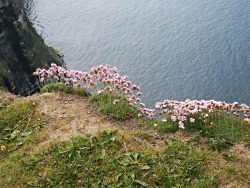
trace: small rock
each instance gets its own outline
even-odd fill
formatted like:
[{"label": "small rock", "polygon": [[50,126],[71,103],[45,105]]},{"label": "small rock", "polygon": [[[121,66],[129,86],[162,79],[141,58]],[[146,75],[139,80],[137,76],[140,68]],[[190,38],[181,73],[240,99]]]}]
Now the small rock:
[{"label": "small rock", "polygon": [[61,119],[65,117],[63,115],[59,115],[59,119],[60,117]]},{"label": "small rock", "polygon": [[7,149],[7,147],[3,145],[2,144],[1,149],[2,151],[6,151]]}]

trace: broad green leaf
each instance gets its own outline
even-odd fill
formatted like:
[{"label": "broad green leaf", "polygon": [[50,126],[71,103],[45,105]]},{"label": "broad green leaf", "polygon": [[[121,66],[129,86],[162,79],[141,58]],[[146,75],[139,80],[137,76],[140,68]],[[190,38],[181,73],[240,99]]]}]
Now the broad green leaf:
[{"label": "broad green leaf", "polygon": [[156,161],[153,159],[148,159],[144,162],[147,164],[154,164]]},{"label": "broad green leaf", "polygon": [[16,145],[19,146],[23,145],[23,142],[17,142]]},{"label": "broad green leaf", "polygon": [[139,168],[142,170],[146,170],[150,169],[150,166],[146,165],[142,166]]},{"label": "broad green leaf", "polygon": [[23,132],[19,135],[23,137],[29,136],[32,132]]},{"label": "broad green leaf", "polygon": [[139,180],[135,180],[134,182],[145,187],[147,186],[146,183]]}]

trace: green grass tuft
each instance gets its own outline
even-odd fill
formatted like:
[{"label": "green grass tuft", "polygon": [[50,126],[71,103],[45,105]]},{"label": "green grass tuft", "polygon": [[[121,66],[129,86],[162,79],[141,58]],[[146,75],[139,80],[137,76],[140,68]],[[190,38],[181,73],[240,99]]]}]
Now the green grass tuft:
[{"label": "green grass tuft", "polygon": [[70,85],[61,84],[57,83],[52,83],[45,85],[41,90],[42,93],[55,91],[59,91],[64,92],[70,94],[76,94],[81,96],[85,96],[87,97],[91,96],[90,92],[86,90],[78,88],[75,88]]},{"label": "green grass tuft", "polygon": [[29,101],[24,100],[24,101],[19,102],[9,106],[4,109],[5,110],[0,111],[0,145],[6,146],[7,150],[6,152],[1,152],[0,150],[0,157],[3,157],[8,155],[8,153],[17,149],[24,144],[25,140],[25,138],[32,134],[34,132],[38,131],[39,127],[39,123],[34,119],[33,115],[35,106]]},{"label": "green grass tuft", "polygon": [[129,104],[127,100],[123,98],[119,99],[119,101],[117,104],[113,104],[114,99],[118,99],[118,96],[110,93],[109,92],[105,92],[100,95],[95,95],[90,98],[90,101],[95,102],[96,102],[98,106],[100,111],[105,114],[112,119],[122,121],[124,121],[137,116],[138,113],[136,109],[130,105]]},{"label": "green grass tuft", "polygon": [[0,130],[2,130],[6,128],[15,128],[13,127],[20,123],[27,123],[29,116],[31,113],[33,109],[33,105],[28,101],[22,101],[22,102],[12,105],[1,111],[0,116]]}]

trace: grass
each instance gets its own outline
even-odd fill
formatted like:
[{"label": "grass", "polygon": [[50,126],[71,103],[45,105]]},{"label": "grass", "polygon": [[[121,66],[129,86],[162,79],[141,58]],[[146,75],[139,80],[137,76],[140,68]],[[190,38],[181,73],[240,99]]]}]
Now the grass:
[{"label": "grass", "polygon": [[4,152],[0,152],[0,158],[7,156],[11,152],[16,150],[25,143],[25,138],[35,132],[38,132],[40,128],[41,122],[37,121],[35,116],[34,115],[34,110],[35,106],[30,102],[25,100],[20,102],[19,102],[5,107],[4,109],[0,111],[0,145],[2,146],[6,146],[8,151]]},{"label": "grass", "polygon": [[[182,133],[189,134],[197,133],[200,135],[196,137],[197,138],[190,140],[198,142],[204,138],[205,142],[211,149],[221,151],[230,148],[235,142],[240,141],[245,141],[250,144],[250,127],[248,123],[244,122],[239,118],[230,118],[223,116],[219,116],[214,116],[205,120],[196,121],[195,123],[191,123],[187,122],[185,124],[186,129]],[[169,119],[166,123],[159,120],[151,120],[148,118],[143,118],[141,125],[144,126],[154,127],[155,123],[158,126],[154,128],[161,134],[168,133],[174,133],[179,130],[177,122],[173,122]]]},{"label": "grass", "polygon": [[42,93],[55,91],[59,91],[64,92],[70,94],[76,94],[81,96],[85,96],[88,97],[92,95],[86,90],[78,88],[74,88],[70,85],[67,85],[55,83],[51,83],[46,85],[41,89],[41,91]]},{"label": "grass", "polygon": [[101,95],[95,95],[90,98],[90,101],[95,102],[96,102],[98,106],[100,111],[105,114],[112,119],[118,120],[119,121],[123,121],[128,120],[128,119],[137,117],[138,112],[137,111],[134,107],[130,106],[127,100],[123,98],[119,99],[119,101],[115,106],[113,103],[114,100],[119,98],[117,97],[119,96],[109,93],[110,92],[105,92]]},{"label": "grass", "polygon": [[[105,131],[96,136],[89,136],[85,138],[79,137],[72,138],[70,141],[53,144],[49,147],[41,152],[28,156],[11,156],[4,163],[0,164],[2,171],[1,177],[2,185],[8,185],[12,187],[111,187],[193,187],[195,182],[196,187],[204,184],[205,178],[215,187],[218,183],[216,177],[210,175],[211,172],[205,172],[206,166],[211,159],[210,151],[204,148],[194,147],[179,140],[165,145],[165,148],[158,151],[134,149],[128,144],[127,147],[129,151],[124,150],[124,143],[132,143],[130,140],[133,137],[125,136],[118,132],[107,132]],[[10,167],[10,163],[15,165]]]},{"label": "grass", "polygon": [[221,151],[222,150],[230,148],[234,143],[240,140],[245,141],[249,141],[250,139],[249,137],[250,133],[250,125],[244,122],[240,119],[234,118],[230,118],[219,116],[215,117],[217,118],[211,119],[213,120],[208,119],[207,123],[205,123],[199,122],[193,125],[192,130],[196,125],[196,129],[200,131],[201,132],[199,132],[201,136],[207,138],[206,144],[212,149]]}]

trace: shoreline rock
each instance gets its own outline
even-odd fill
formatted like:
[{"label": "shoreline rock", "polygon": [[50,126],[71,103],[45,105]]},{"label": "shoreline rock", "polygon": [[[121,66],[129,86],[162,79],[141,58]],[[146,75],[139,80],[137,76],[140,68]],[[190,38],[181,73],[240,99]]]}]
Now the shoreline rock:
[{"label": "shoreline rock", "polygon": [[23,5],[21,0],[0,0],[0,86],[15,94],[23,96],[27,96],[39,91],[39,88],[37,87],[35,78],[32,73],[38,68],[49,68],[51,63],[55,63],[58,65],[65,67],[65,63],[63,59],[63,56],[59,56],[57,51],[52,48],[47,46],[41,36],[37,34],[27,16]]}]

